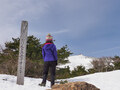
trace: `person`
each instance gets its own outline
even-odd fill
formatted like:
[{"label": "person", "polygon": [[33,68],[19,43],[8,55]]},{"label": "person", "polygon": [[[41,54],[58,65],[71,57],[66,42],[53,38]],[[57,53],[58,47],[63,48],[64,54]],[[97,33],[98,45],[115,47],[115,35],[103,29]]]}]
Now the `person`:
[{"label": "person", "polygon": [[43,75],[43,79],[41,84],[38,85],[43,86],[47,85],[46,84],[46,80],[48,75],[48,73],[50,67],[51,81],[51,87],[54,85],[55,81],[56,68],[57,62],[57,58],[58,60],[57,56],[57,52],[55,44],[53,42],[53,36],[52,38],[51,34],[48,34],[46,37],[46,42],[42,48],[42,53],[44,61]]}]

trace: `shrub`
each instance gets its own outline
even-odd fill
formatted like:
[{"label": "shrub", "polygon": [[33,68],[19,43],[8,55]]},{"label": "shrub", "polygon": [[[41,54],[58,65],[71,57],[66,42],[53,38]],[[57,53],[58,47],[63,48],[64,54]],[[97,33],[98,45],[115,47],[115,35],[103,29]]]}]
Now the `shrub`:
[{"label": "shrub", "polygon": [[87,70],[86,72],[85,67],[81,66],[77,66],[77,67],[73,69],[75,70],[70,71],[70,69],[68,65],[66,68],[59,68],[56,73],[57,80],[58,79],[63,79],[73,77],[84,75],[88,74],[87,73]]},{"label": "shrub", "polygon": [[17,57],[18,57],[15,53],[10,50],[5,50],[4,52],[6,53],[0,53],[0,73],[5,74],[9,74],[16,75],[17,73]]},{"label": "shrub", "polygon": [[88,73],[91,74],[92,74],[96,72],[98,72],[93,68],[89,69],[88,68]]},{"label": "shrub", "polygon": [[118,56],[114,56],[116,57],[112,58],[114,61],[114,69],[116,70],[120,69],[120,57]]},{"label": "shrub", "polygon": [[37,77],[42,77],[43,73],[42,74],[43,70],[43,64],[39,63],[38,61],[36,62],[31,60],[27,60],[26,63],[25,76],[39,78]]},{"label": "shrub", "polygon": [[70,70],[69,66],[65,68],[59,68],[56,72],[56,77],[57,79],[61,79],[70,78],[71,74],[70,75]]},{"label": "shrub", "polygon": [[112,68],[113,63],[112,65],[113,61],[110,57],[103,57],[101,58],[95,59],[91,62],[93,66],[93,68],[95,71],[96,72],[101,72],[108,71],[114,68]]},{"label": "shrub", "polygon": [[120,62],[115,62],[114,65],[114,69],[118,69],[116,70],[120,69]]},{"label": "shrub", "polygon": [[65,81],[61,80],[60,83],[60,84],[64,84],[69,82],[66,80]]},{"label": "shrub", "polygon": [[77,68],[73,68],[75,69],[71,72],[71,76],[73,77],[77,76],[86,75],[87,73],[86,69],[85,71],[85,66],[84,68],[81,64],[81,66],[77,66]]}]

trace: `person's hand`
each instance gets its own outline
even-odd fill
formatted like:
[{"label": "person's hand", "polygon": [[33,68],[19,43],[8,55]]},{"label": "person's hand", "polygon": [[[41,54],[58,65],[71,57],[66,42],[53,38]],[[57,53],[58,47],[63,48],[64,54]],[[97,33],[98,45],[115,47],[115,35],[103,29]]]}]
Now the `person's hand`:
[{"label": "person's hand", "polygon": [[57,67],[58,63],[56,60],[56,65]]}]

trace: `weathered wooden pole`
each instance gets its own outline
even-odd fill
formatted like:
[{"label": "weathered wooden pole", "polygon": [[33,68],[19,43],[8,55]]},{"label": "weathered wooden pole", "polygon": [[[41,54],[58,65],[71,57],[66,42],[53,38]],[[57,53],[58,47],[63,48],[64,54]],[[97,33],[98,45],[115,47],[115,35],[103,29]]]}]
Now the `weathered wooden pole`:
[{"label": "weathered wooden pole", "polygon": [[17,77],[17,84],[22,85],[24,85],[24,78],[25,70],[26,56],[26,48],[27,38],[28,26],[28,22],[26,21],[22,21],[21,28],[20,42],[19,49],[19,53],[18,64]]}]

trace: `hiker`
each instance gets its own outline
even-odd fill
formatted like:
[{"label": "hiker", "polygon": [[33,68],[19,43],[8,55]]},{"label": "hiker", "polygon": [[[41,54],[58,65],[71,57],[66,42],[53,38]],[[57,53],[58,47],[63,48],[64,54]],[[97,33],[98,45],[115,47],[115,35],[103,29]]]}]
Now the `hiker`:
[{"label": "hiker", "polygon": [[56,47],[53,43],[53,36],[52,38],[51,34],[48,34],[46,37],[46,42],[42,48],[42,53],[44,61],[43,77],[42,83],[38,85],[43,86],[47,85],[46,84],[46,81],[49,69],[50,69],[51,79],[51,87],[54,85],[55,81],[56,68],[57,62],[57,52]]}]

